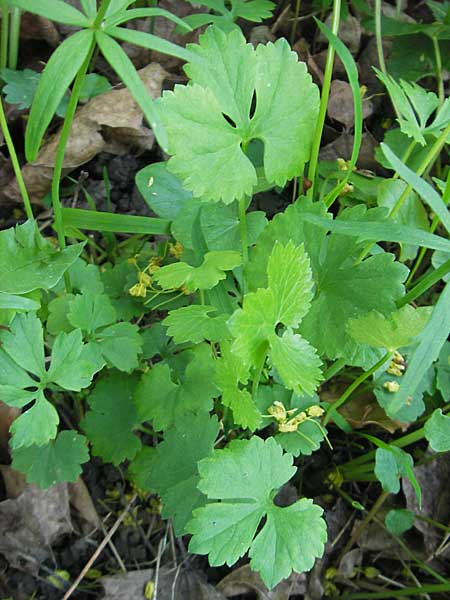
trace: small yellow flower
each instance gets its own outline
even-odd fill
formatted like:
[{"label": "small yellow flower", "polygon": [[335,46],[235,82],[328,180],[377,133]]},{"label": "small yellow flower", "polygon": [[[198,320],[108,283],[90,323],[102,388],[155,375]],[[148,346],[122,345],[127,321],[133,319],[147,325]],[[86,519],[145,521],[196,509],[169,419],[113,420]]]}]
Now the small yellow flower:
[{"label": "small yellow flower", "polygon": [[300,424],[304,422],[307,418],[306,412],[302,412],[297,415],[291,419],[280,423],[279,424],[278,428],[280,432],[293,432],[297,431]]},{"label": "small yellow flower", "polygon": [[337,160],[338,168],[340,171],[348,171],[348,161],[342,158],[338,158]]},{"label": "small yellow flower", "polygon": [[287,413],[286,409],[282,403],[278,401],[275,401],[272,406],[271,405],[268,409],[268,413],[272,416],[278,421],[282,422],[286,420],[287,418]]},{"label": "small yellow flower", "polygon": [[184,249],[183,245],[179,242],[174,243],[176,244],[169,243],[169,253],[177,259],[180,259],[184,250]]},{"label": "small yellow flower", "polygon": [[154,596],[155,584],[152,580],[149,580],[145,586],[144,593],[144,597],[148,600],[152,600],[153,596]]},{"label": "small yellow flower", "polygon": [[317,405],[313,405],[307,409],[308,416],[311,417],[321,417],[324,413],[324,409]]},{"label": "small yellow flower", "polygon": [[389,374],[394,376],[401,377],[403,374],[402,370],[399,367],[399,366],[394,363],[391,363],[388,368],[387,371]]},{"label": "small yellow flower", "polygon": [[353,185],[349,183],[345,183],[340,193],[340,196],[343,196],[354,191],[354,187]]},{"label": "small yellow flower", "polygon": [[160,268],[160,264],[162,260],[162,257],[158,256],[154,257],[152,257],[147,268],[147,270],[150,275],[154,273]]},{"label": "small yellow flower", "polygon": [[146,273],[142,271],[142,272],[139,273],[139,283],[145,286],[145,287],[149,287],[152,283],[152,278]]},{"label": "small yellow flower", "polygon": [[388,392],[393,393],[397,393],[400,388],[400,386],[398,382],[394,381],[388,381],[384,383],[383,386]]},{"label": "small yellow flower", "polygon": [[136,283],[136,284],[132,286],[129,290],[129,294],[134,297],[141,297],[145,298],[146,297],[147,289],[145,285],[141,283]]}]

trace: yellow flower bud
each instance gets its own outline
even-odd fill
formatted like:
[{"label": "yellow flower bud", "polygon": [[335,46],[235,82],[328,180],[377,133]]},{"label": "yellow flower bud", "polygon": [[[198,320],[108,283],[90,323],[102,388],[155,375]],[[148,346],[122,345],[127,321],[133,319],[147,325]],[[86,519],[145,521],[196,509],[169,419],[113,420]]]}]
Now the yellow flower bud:
[{"label": "yellow flower bud", "polygon": [[307,409],[307,412],[310,417],[321,417],[324,413],[324,409],[317,405],[313,405]]},{"label": "yellow flower bud", "polygon": [[388,381],[383,384],[383,386],[384,388],[391,393],[397,393],[400,388],[400,386],[398,382],[394,381]]},{"label": "yellow flower bud", "polygon": [[339,158],[337,159],[338,169],[341,171],[348,171],[348,163],[345,159],[341,158]]},{"label": "yellow flower bud", "polygon": [[146,297],[147,290],[145,285],[141,283],[138,283],[134,285],[129,289],[129,294],[134,297]]},{"label": "yellow flower bud", "polygon": [[284,406],[281,402],[277,401],[275,401],[272,406],[271,405],[268,409],[268,413],[279,422],[283,422],[286,421],[287,417],[287,412]]},{"label": "yellow flower bud", "polygon": [[184,249],[183,245],[179,242],[174,243],[176,244],[169,243],[169,253],[173,256],[178,259],[180,259]]},{"label": "yellow flower bud", "polygon": [[140,272],[139,275],[139,283],[145,286],[145,287],[149,287],[150,286],[152,282],[152,278],[146,273],[144,272]]}]

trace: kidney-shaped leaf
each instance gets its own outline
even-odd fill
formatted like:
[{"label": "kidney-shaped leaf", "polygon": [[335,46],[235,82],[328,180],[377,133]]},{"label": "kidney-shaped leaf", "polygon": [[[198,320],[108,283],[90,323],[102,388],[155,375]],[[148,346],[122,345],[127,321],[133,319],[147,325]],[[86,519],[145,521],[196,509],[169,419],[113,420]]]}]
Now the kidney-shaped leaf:
[{"label": "kidney-shaped leaf", "polygon": [[[174,92],[166,92],[160,104],[161,116],[169,137],[170,169],[182,179],[186,188],[192,191],[194,196],[227,203],[251,193],[257,181],[256,169],[245,152],[250,140],[259,139],[264,143],[264,165],[265,177],[270,183],[281,185],[299,173],[309,156],[318,111],[319,93],[304,64],[299,62],[285,40],[278,40],[275,44],[259,45],[255,51],[238,29],[226,34],[218,28],[211,27],[200,39],[199,45],[190,45],[188,49],[202,60],[189,63],[185,68],[193,86],[176,86]],[[255,98],[254,115],[252,103]]]}]

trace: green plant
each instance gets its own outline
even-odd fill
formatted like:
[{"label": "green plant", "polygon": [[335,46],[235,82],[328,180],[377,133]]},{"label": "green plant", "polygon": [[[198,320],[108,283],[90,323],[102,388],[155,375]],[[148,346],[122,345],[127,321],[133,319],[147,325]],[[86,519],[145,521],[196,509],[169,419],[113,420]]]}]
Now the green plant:
[{"label": "green plant", "polygon": [[272,16],[272,12],[275,7],[275,3],[270,0],[203,0],[199,3],[192,0],[188,0],[191,4],[201,4],[213,12],[205,13],[198,13],[187,16],[182,20],[187,24],[194,29],[206,25],[213,24],[227,32],[237,27],[236,22],[239,19],[244,19],[249,21],[258,23]]},{"label": "green plant", "polygon": [[[41,238],[33,221],[0,234],[0,286],[2,310],[0,389],[2,400],[25,411],[12,425],[12,464],[41,486],[76,478],[88,457],[86,439],[91,445],[91,453],[117,465],[129,460],[128,475],[139,489],[161,495],[164,518],[172,518],[176,535],[191,534],[190,551],[209,556],[211,565],[233,564],[248,551],[252,566],[270,589],[293,571],[309,570],[325,548],[326,527],[321,508],[299,488],[300,499],[285,508],[277,505],[276,494],[287,481],[298,482],[293,457],[307,457],[329,440],[332,421],[347,434],[356,435],[339,409],[363,389],[369,390],[390,418],[409,424],[426,414],[424,425],[389,443],[374,435],[358,434],[368,452],[337,466],[340,481],[379,481],[384,489],[379,505],[389,493],[397,494],[401,475],[410,479],[420,502],[421,492],[413,472],[414,458],[404,448],[425,438],[436,452],[448,451],[450,417],[446,416],[449,380],[450,283],[444,283],[437,299],[429,296],[433,286],[450,272],[448,258],[406,290],[409,267],[394,255],[395,244],[411,245],[450,255],[449,176],[441,192],[420,176],[433,165],[449,136],[449,118],[445,118],[417,173],[410,170],[386,144],[381,151],[398,176],[388,180],[390,189],[406,201],[405,189],[416,189],[415,203],[430,208],[441,226],[437,233],[418,226],[414,219],[396,220],[391,208],[360,200],[331,214],[328,207],[344,194],[345,183],[359,180],[351,167],[326,191],[324,202],[318,185],[306,199],[303,195],[268,222],[262,211],[253,210],[252,197],[258,190],[281,186],[303,173],[322,132],[319,93],[306,69],[284,40],[254,49],[236,28],[227,33],[212,25],[185,53],[189,83],[164,93],[154,106],[167,137],[168,162],[150,165],[136,175],[138,189],[159,218],[144,218],[62,209],[63,226],[80,238],[80,228],[136,234],[116,244],[116,258],[90,255],[88,245],[80,244],[57,250]],[[388,82],[408,105],[399,112],[415,134],[423,128],[414,98],[423,92]],[[59,429],[57,405],[74,407],[84,435]],[[345,65],[353,88],[358,88],[356,68],[345,48],[327,28],[321,26]],[[346,387],[325,402],[321,393],[335,379]],[[400,533],[407,527],[393,514],[388,520],[390,530]],[[160,441],[154,446],[144,445],[141,431]],[[339,490],[334,465],[327,482]],[[155,309],[168,311],[161,322],[155,322]],[[150,243],[145,234],[161,234],[167,237]],[[64,273],[71,281],[70,289],[62,283]],[[419,308],[409,303],[424,298]],[[433,411],[426,397],[433,396]]]}]

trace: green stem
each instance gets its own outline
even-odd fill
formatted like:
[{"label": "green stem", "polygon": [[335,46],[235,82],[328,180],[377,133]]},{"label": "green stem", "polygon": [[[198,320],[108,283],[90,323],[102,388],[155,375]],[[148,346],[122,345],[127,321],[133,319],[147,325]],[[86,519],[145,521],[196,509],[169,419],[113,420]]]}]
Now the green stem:
[{"label": "green stem", "polygon": [[389,360],[392,356],[393,352],[387,352],[380,360],[367,371],[363,373],[349,385],[341,396],[328,408],[327,413],[322,424],[326,426],[329,421],[338,408],[343,405],[352,393],[368,378]]},{"label": "green stem", "polygon": [[[310,160],[308,170],[308,178],[312,185],[308,191],[308,197],[313,198],[320,146],[321,142],[326,115],[327,108],[333,71],[335,51],[333,46],[330,42],[328,45],[327,57],[322,86],[322,90],[318,118],[313,141]],[[341,0],[333,0],[332,29],[333,34],[338,35],[339,30],[341,7]]]},{"label": "green stem", "polygon": [[[403,156],[402,157],[402,162],[406,164],[406,163],[412,152],[416,146],[417,142],[413,139],[408,146]],[[396,170],[393,177],[394,180],[398,178],[399,176],[398,172]]]},{"label": "green stem", "polygon": [[14,145],[9,130],[1,98],[0,99],[0,127],[6,143],[17,182],[23,201],[26,214],[28,219],[34,219],[33,213],[30,200],[28,194],[23,178]]},{"label": "green stem", "polygon": [[377,499],[370,510],[352,534],[349,540],[342,551],[340,557],[344,556],[353,546],[359,539],[362,534],[364,530],[370,522],[375,516],[389,496],[389,492],[383,491]]},{"label": "green stem", "polygon": [[450,272],[450,258],[438,268],[421,279],[419,283],[414,287],[402,298],[397,303],[398,309],[418,298],[447,274]]},{"label": "green stem", "polygon": [[333,377],[346,366],[346,359],[342,358],[339,358],[341,359],[337,359],[325,372],[324,375],[324,379],[323,383],[329,380]]},{"label": "green stem", "polygon": [[60,198],[60,183],[62,172],[65,152],[78,102],[82,86],[94,49],[94,44],[92,44],[87,56],[77,74],[69,101],[57,149],[52,182],[52,201],[54,213],[55,227],[57,234],[60,248],[66,247],[62,216],[62,210]]},{"label": "green stem", "polygon": [[21,9],[17,7],[12,7],[11,12],[10,29],[9,52],[9,68],[15,70],[17,68],[19,45],[19,39],[21,19]]},{"label": "green stem", "polygon": [[385,76],[387,75],[387,71],[384,57],[382,41],[381,24],[381,0],[375,0],[375,29],[376,43],[378,58],[380,69]]},{"label": "green stem", "polygon": [[[444,129],[420,164],[416,172],[419,177],[423,175],[427,169],[431,167],[441,151],[450,133],[450,122],[445,129]],[[389,217],[393,218],[398,212],[409,194],[412,190],[412,186],[408,184],[390,213]]]},{"label": "green stem", "polygon": [[[69,101],[56,153],[54,169],[52,181],[52,202],[54,213],[56,231],[60,248],[64,248],[66,244],[65,239],[62,216],[62,210],[60,198],[60,184],[66,147],[70,136],[70,132],[73,120],[79,100],[81,89],[93,55],[95,47],[95,42],[92,42],[91,46],[87,55],[76,76]],[[100,28],[103,19],[111,0],[102,0],[92,27],[94,30]],[[67,289],[70,290],[70,280],[66,271],[65,280]]]},{"label": "green stem", "polygon": [[252,398],[254,403],[256,404],[256,401],[259,384],[264,366],[265,364],[267,354],[265,351],[262,356],[261,360],[256,370],[252,385]]},{"label": "green stem", "polygon": [[388,590],[380,592],[360,592],[348,594],[343,596],[343,600],[351,600],[390,599],[407,596],[417,596],[422,595],[425,593],[437,593],[450,591],[450,581],[449,583],[435,584],[426,584],[419,587],[409,587],[398,590]]},{"label": "green stem", "polygon": [[245,294],[247,291],[247,284],[246,277],[248,260],[249,256],[248,251],[248,246],[247,225],[246,214],[247,200],[244,195],[239,201],[238,206],[239,212],[240,230],[242,249],[243,292]]},{"label": "green stem", "polygon": [[[450,122],[445,129],[441,133],[427,154],[424,158],[415,173],[420,177],[428,170],[431,168],[446,142],[447,138],[450,134]],[[413,189],[411,185],[407,183],[407,185],[389,214],[389,218],[393,218],[399,211],[403,205],[406,199]],[[369,242],[364,248],[358,258],[356,259],[355,264],[358,264],[366,257],[373,245],[373,242]]]},{"label": "green stem", "polygon": [[294,44],[297,30],[299,14],[300,14],[301,0],[296,0],[295,13],[292,24],[291,32],[290,37],[290,42],[291,46]]},{"label": "green stem", "polygon": [[102,2],[97,12],[97,14],[94,21],[93,26],[94,29],[100,28],[102,22],[106,13],[111,2],[111,0],[102,0]]},{"label": "green stem", "polygon": [[9,24],[9,11],[8,4],[7,0],[1,0],[0,5],[2,12],[1,36],[0,47],[0,68],[7,68],[8,48]]},{"label": "green stem", "polygon": [[[412,269],[411,270],[405,285],[408,287],[411,283],[414,276],[421,264],[424,257],[426,253],[427,248],[421,248],[419,255]],[[442,199],[445,206],[447,206],[450,202],[450,169],[447,176],[446,184],[443,195]],[[431,226],[429,231],[433,234],[439,223],[439,217],[435,215],[433,218]]]},{"label": "green stem", "polygon": [[447,526],[432,519],[428,517],[416,514],[415,517],[417,519],[427,523],[447,533],[450,533],[450,527]]},{"label": "green stem", "polygon": [[441,107],[445,100],[444,82],[442,70],[442,59],[439,44],[437,38],[433,36],[432,39],[434,52],[435,56],[436,76],[437,87],[438,89],[439,107]]}]

